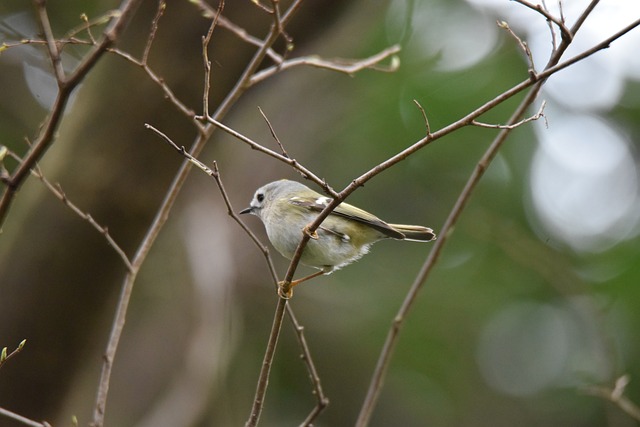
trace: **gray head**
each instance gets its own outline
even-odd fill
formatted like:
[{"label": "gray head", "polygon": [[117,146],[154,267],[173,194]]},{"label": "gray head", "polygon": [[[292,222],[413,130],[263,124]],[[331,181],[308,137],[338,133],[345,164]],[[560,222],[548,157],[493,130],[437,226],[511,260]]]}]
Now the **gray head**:
[{"label": "gray head", "polygon": [[269,207],[274,200],[287,197],[291,195],[297,194],[301,191],[312,191],[307,187],[299,182],[283,179],[282,180],[274,181],[259,188],[255,193],[249,207],[241,211],[240,214],[250,213],[262,218],[262,210]]}]

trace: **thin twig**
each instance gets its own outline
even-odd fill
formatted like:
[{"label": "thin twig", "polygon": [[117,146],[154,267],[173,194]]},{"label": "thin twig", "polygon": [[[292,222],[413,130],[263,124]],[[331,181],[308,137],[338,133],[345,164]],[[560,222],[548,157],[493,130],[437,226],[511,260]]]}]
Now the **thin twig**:
[{"label": "thin twig", "polygon": [[[101,234],[104,236],[109,246],[111,246],[122,260],[129,271],[132,267],[130,261],[123,249],[118,245],[109,233],[107,227],[101,225],[95,221],[91,215],[83,211],[70,201],[62,189],[59,183],[54,185],[46,179],[39,166],[37,164],[31,171],[32,175],[40,180],[50,192],[77,215],[81,218],[86,221]],[[5,147],[1,147],[5,150],[0,150],[0,164],[4,156],[7,153],[14,159],[19,162],[23,161],[14,152],[8,152]]]},{"label": "thin twig", "polygon": [[266,115],[260,107],[258,107],[258,109],[263,118],[267,124],[268,127],[272,136],[278,145],[280,149],[283,156],[287,158],[291,158],[290,157],[287,152],[283,145],[279,139],[272,125]]},{"label": "thin twig", "polygon": [[497,21],[498,27],[506,30],[516,41],[527,57],[529,64],[530,74],[534,73],[535,75],[536,71],[533,59],[532,53],[527,43],[520,38],[510,27],[506,21]]},{"label": "thin twig", "polygon": [[[383,72],[396,72],[400,65],[398,57],[394,55],[400,51],[400,45],[394,45],[370,57],[359,60],[345,60],[337,59],[329,60],[321,58],[317,56],[307,56],[290,59],[271,67],[262,70],[254,75],[250,81],[251,86],[258,83],[271,76],[281,71],[300,66],[308,66],[340,72],[352,76],[356,73],[365,69],[371,69]],[[379,62],[391,57],[391,63],[387,66],[381,66]]]},{"label": "thin twig", "polygon": [[148,63],[148,57],[154,40],[158,29],[158,25],[160,20],[163,15],[166,8],[166,4],[165,0],[159,0],[157,9],[151,27],[143,53],[141,61],[142,64],[147,65]]},{"label": "thin twig", "polygon": [[132,267],[131,263],[125,252],[117,243],[109,233],[108,228],[99,224],[90,214],[84,212],[68,199],[68,198],[61,188],[60,184],[54,185],[46,179],[40,168],[37,165],[32,171],[33,175],[41,181],[50,192],[77,215],[88,223],[101,234],[105,237],[107,243],[118,255],[129,271],[131,271]]},{"label": "thin twig", "polygon": [[280,34],[284,39],[286,43],[286,51],[287,53],[293,50],[293,40],[291,36],[287,33],[282,22],[281,18],[281,14],[279,4],[279,0],[271,0],[272,6],[272,12],[274,19],[274,23]]},{"label": "thin twig", "polygon": [[431,135],[431,130],[428,118],[426,112],[422,106],[418,101],[414,99],[413,101],[421,112],[425,124],[426,132],[426,138],[429,138]]},{"label": "thin twig", "polygon": [[[556,50],[557,48],[557,40],[556,31],[553,22],[550,20],[546,20],[548,28],[549,28],[551,38],[552,52]],[[542,0],[542,7],[546,10],[548,10],[545,0]],[[562,20],[563,24],[565,22],[563,18]]]},{"label": "thin twig", "polygon": [[613,388],[602,386],[591,386],[583,389],[584,393],[604,399],[614,404],[630,416],[637,421],[640,421],[640,409],[637,405],[624,395],[625,390],[630,380],[628,375],[623,375],[617,379]]},{"label": "thin twig", "polygon": [[263,360],[255,395],[249,418],[245,424],[245,427],[253,427],[257,426],[264,403],[264,398],[268,384],[269,376],[282,324],[285,309],[287,305],[287,300],[283,298],[278,298],[272,326]]},{"label": "thin twig", "polygon": [[564,16],[559,19],[553,16],[546,8],[539,4],[535,5],[525,0],[514,0],[518,3],[539,13],[544,16],[547,20],[552,22],[557,25],[560,30],[562,37],[563,42],[568,43],[572,42],[574,32],[573,32],[567,28],[564,22]]},{"label": "thin twig", "polygon": [[[0,46],[0,53],[4,52],[4,51],[9,49],[14,48],[25,45],[46,45],[47,44],[46,40],[36,39],[24,39],[14,42],[3,42]],[[83,40],[76,38],[64,38],[56,40],[60,46],[73,45],[91,45],[96,44],[89,40]]]},{"label": "thin twig", "polygon": [[6,409],[0,407],[0,415],[21,423],[24,425],[32,427],[52,427],[49,423],[44,421],[42,422],[38,422],[27,418]]},{"label": "thin twig", "polygon": [[59,87],[65,85],[66,76],[62,64],[60,54],[51,25],[46,8],[46,0],[35,0],[36,11],[38,16],[39,22],[44,34],[48,49],[49,54],[49,58],[52,64],[56,79]]},{"label": "thin twig", "polygon": [[548,124],[544,113],[544,109],[546,105],[546,101],[542,101],[541,105],[538,111],[533,115],[517,122],[509,125],[489,124],[477,121],[478,120],[472,120],[471,124],[475,126],[487,128],[500,129],[514,129],[532,121],[535,121],[541,118],[545,118],[545,123],[548,128]]},{"label": "thin twig", "polygon": [[[110,48],[109,51],[131,63],[136,66],[141,68],[147,75],[150,79],[160,87],[164,94],[165,98],[169,100],[178,110],[190,120],[195,116],[195,111],[182,102],[167,84],[164,79],[156,74],[147,64],[143,64],[140,60],[138,60],[128,53],[115,48]],[[201,133],[203,129],[201,124],[196,124],[196,126]]]},{"label": "thin twig", "polygon": [[303,352],[301,356],[307,367],[309,378],[314,388],[314,394],[316,397],[317,403],[304,421],[300,425],[299,427],[310,427],[315,420],[329,404],[329,400],[324,393],[320,378],[312,359],[310,350],[304,334],[304,328],[298,323],[297,319],[294,315],[290,305],[287,305],[288,312],[300,346]]},{"label": "thin twig", "polygon": [[3,347],[1,351],[0,352],[0,368],[9,360],[14,357],[22,351],[26,343],[26,339],[23,339],[18,345],[11,353],[7,353],[7,347]]},{"label": "thin twig", "polygon": [[196,117],[196,119],[203,119],[232,136],[250,146],[251,148],[268,155],[289,165],[298,171],[306,179],[308,179],[316,183],[322,187],[325,192],[333,197],[334,197],[338,194],[326,183],[326,181],[319,177],[302,165],[296,160],[269,149],[245,136],[239,132],[225,125],[219,121],[211,117]]},{"label": "thin twig", "polygon": [[88,17],[84,12],[82,15],[81,13],[81,20],[83,20],[86,31],[92,44],[95,45],[96,41],[92,33],[91,28],[91,24]]},{"label": "thin twig", "polygon": [[94,45],[97,43],[91,31],[91,28],[100,25],[106,24],[112,19],[120,16],[120,10],[111,10],[93,19],[89,19],[85,13],[80,16],[84,23],[70,30],[58,41],[59,46],[63,46],[71,40],[76,40],[75,38],[80,32],[86,31],[89,37],[91,44]]},{"label": "thin twig", "polygon": [[[434,267],[444,246],[448,240],[455,225],[466,205],[471,195],[487,168],[510,133],[512,129],[504,128],[498,135],[484,154],[476,166],[445,222],[440,233],[440,237],[435,243],[430,253],[413,283],[393,321],[382,349],[365,398],[355,425],[359,427],[367,426],[374,409],[390,364],[391,356],[397,344],[400,331],[415,300]],[[513,124],[520,120],[525,111],[535,100],[545,80],[539,80],[513,113],[508,123]],[[545,69],[549,69],[559,62],[561,56],[568,47],[570,40],[564,40],[550,58]],[[572,29],[574,35],[594,7],[588,7]]]},{"label": "thin twig", "polygon": [[[223,16],[219,16],[218,21],[218,25],[232,33],[241,40],[256,47],[261,47],[263,42],[262,40],[249,34],[245,29],[233,23],[227,18]],[[215,16],[217,9],[213,7],[203,0],[191,0],[190,3],[194,4],[201,11],[203,16],[210,19]],[[276,63],[279,63],[283,61],[283,57],[277,53],[271,48],[267,48],[266,55]]]},{"label": "thin twig", "polygon": [[201,170],[208,175],[212,177],[216,177],[217,172],[207,166],[189,153],[184,146],[178,146],[174,141],[161,131],[149,124],[144,124],[145,128],[150,129],[162,138],[166,142],[182,155],[190,162]]},{"label": "thin twig", "polygon": [[219,19],[224,8],[224,0],[220,0],[217,11],[213,18],[207,34],[203,39],[202,44],[202,55],[205,69],[204,78],[203,103],[203,115],[207,117],[209,116],[209,101],[211,77],[211,62],[208,56],[208,49],[214,30],[216,27]]}]

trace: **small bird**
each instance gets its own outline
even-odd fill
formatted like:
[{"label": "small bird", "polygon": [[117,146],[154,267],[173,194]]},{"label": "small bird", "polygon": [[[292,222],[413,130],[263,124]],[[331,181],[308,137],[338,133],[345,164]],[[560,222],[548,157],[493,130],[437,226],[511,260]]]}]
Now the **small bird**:
[{"label": "small bird", "polygon": [[[428,242],[436,239],[436,235],[431,228],[412,225],[389,224],[368,212],[346,203],[340,203],[321,224],[308,242],[300,259],[302,264],[321,270],[314,274],[291,282],[291,288],[302,282],[322,274],[329,274],[357,260],[367,253],[373,243],[388,238],[421,242]],[[306,228],[332,200],[312,190],[299,182],[283,179],[262,186],[255,193],[249,207],[241,211],[240,214],[250,213],[259,217],[264,224],[269,239],[273,246],[286,258],[292,258]],[[280,295],[285,298],[291,298],[292,291]]]}]

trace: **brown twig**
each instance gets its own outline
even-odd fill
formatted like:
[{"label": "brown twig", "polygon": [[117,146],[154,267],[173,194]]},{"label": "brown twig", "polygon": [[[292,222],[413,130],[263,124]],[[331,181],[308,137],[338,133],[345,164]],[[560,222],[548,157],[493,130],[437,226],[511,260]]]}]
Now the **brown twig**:
[{"label": "brown twig", "polygon": [[120,16],[120,10],[111,10],[93,19],[89,19],[86,14],[82,14],[81,18],[84,23],[70,30],[61,38],[56,41],[60,46],[64,46],[67,43],[64,41],[74,40],[77,35],[83,31],[87,31],[91,44],[95,45],[97,43],[91,31],[91,28],[100,25],[106,24],[112,19]]},{"label": "brown twig", "polygon": [[213,32],[217,25],[222,12],[224,8],[224,1],[221,0],[216,13],[213,18],[207,34],[203,39],[202,44],[202,55],[205,69],[204,78],[203,103],[203,115],[207,117],[209,116],[209,101],[211,77],[211,62],[208,56],[208,49],[213,33]]},{"label": "brown twig", "polygon": [[39,422],[35,421],[22,416],[6,409],[0,407],[0,415],[8,418],[23,424],[24,425],[32,427],[52,427],[47,421]]},{"label": "brown twig", "polygon": [[269,149],[247,137],[235,130],[225,125],[212,117],[196,117],[196,119],[203,119],[225,132],[248,145],[252,148],[287,164],[297,170],[306,179],[308,179],[316,183],[322,187],[326,193],[334,197],[338,194],[321,178],[317,176],[311,171],[302,165],[296,160],[284,155]]},{"label": "brown twig", "polygon": [[471,124],[475,126],[486,128],[501,129],[514,129],[532,121],[538,120],[541,118],[545,118],[545,123],[548,128],[548,124],[544,113],[544,109],[546,105],[546,101],[543,101],[538,111],[533,115],[517,122],[509,125],[489,124],[477,121],[478,120],[472,120]]},{"label": "brown twig", "polygon": [[278,145],[280,149],[283,156],[287,158],[290,158],[286,150],[276,134],[275,130],[266,115],[260,107],[258,107],[258,109],[263,118],[267,124],[268,127],[272,136]]},{"label": "brown twig", "polygon": [[50,61],[51,61],[58,86],[62,86],[66,79],[65,73],[62,65],[60,53],[51,25],[46,8],[46,0],[35,0],[34,2],[40,25],[44,34],[47,45]]},{"label": "brown twig", "polygon": [[[505,21],[498,21],[497,23],[499,28],[505,29],[516,41],[527,57],[529,64],[530,74],[535,74],[536,72],[532,54],[528,44],[524,41],[510,28],[509,24]],[[555,50],[555,43],[554,48]]]},{"label": "brown twig", "polygon": [[141,63],[146,66],[148,63],[148,57],[154,40],[158,29],[158,25],[160,20],[163,15],[166,8],[166,4],[165,0],[159,0],[157,10],[152,22],[151,28],[142,56]]},{"label": "brown twig", "polygon": [[264,398],[268,384],[268,380],[281,328],[285,310],[288,303],[286,299],[282,298],[278,298],[271,330],[262,364],[261,371],[259,377],[255,396],[249,417],[245,424],[245,427],[253,427],[257,426],[262,410],[264,403]]},{"label": "brown twig", "polygon": [[280,34],[284,39],[286,43],[286,51],[287,53],[293,50],[293,39],[286,31],[282,22],[280,8],[279,4],[279,0],[271,0],[272,6],[272,14],[274,18],[274,24],[278,30]]},{"label": "brown twig", "polygon": [[[225,17],[223,16],[219,16],[218,21],[218,25],[232,33],[241,40],[256,47],[262,47],[262,40],[249,34],[245,29],[235,24]],[[203,16],[210,19],[214,17],[216,13],[216,9],[203,0],[192,0],[191,3],[201,10]],[[266,55],[276,63],[279,63],[283,61],[283,57],[277,53],[271,48],[267,48]]]},{"label": "brown twig", "polygon": [[614,404],[630,416],[637,421],[640,421],[640,409],[637,405],[624,395],[625,390],[630,380],[629,375],[623,375],[616,380],[613,388],[602,386],[592,386],[583,388],[584,393],[604,399]]},{"label": "brown twig", "polygon": [[548,21],[552,22],[557,25],[561,33],[563,42],[568,43],[572,42],[574,32],[573,32],[566,27],[563,16],[559,19],[553,16],[543,5],[537,4],[535,5],[525,0],[516,0],[516,2],[522,4],[522,5],[535,11],[544,16]]},{"label": "brown twig", "polygon": [[425,124],[426,132],[426,138],[430,138],[431,136],[431,129],[428,118],[426,112],[422,106],[418,101],[414,99],[413,101],[421,112]]},{"label": "brown twig", "polygon": [[9,353],[7,351],[7,347],[3,347],[0,351],[0,368],[9,360],[14,357],[23,350],[24,347],[26,343],[26,339],[23,339],[14,350]]},{"label": "brown twig", "polygon": [[311,427],[315,420],[329,404],[329,400],[324,393],[320,378],[313,362],[307,341],[304,334],[304,329],[298,322],[296,317],[295,317],[290,305],[287,305],[288,312],[300,346],[303,352],[302,356],[301,356],[307,367],[309,378],[313,386],[315,395],[317,402],[316,404],[307,417],[300,425],[300,427]]},{"label": "brown twig", "polygon": [[46,179],[40,168],[36,165],[32,171],[33,175],[41,181],[50,192],[77,215],[88,223],[101,234],[105,237],[107,243],[119,256],[129,271],[131,271],[132,267],[131,263],[125,252],[117,243],[109,233],[108,228],[99,224],[91,215],[83,211],[70,201],[62,189],[60,184],[54,185]]},{"label": "brown twig", "polygon": [[[122,51],[116,48],[110,48],[109,52],[113,53],[136,66],[141,68],[151,80],[159,86],[163,92],[166,99],[167,99],[184,115],[191,120],[195,115],[195,111],[182,102],[167,84],[164,79],[156,74],[148,65],[143,63],[135,58],[131,54]],[[200,132],[202,132],[202,125],[196,124]]]},{"label": "brown twig", "polygon": [[[271,67],[262,70],[254,75],[250,80],[251,85],[258,83],[271,76],[279,72],[300,66],[307,66],[335,71],[347,74],[351,76],[360,71],[367,69],[373,69],[384,72],[395,72],[399,67],[399,59],[395,56],[400,50],[400,46],[394,45],[370,57],[359,60],[339,60],[335,59],[331,60],[324,59],[317,56],[307,56],[290,59]],[[389,66],[384,67],[380,65],[380,62],[391,57],[391,62]]]}]

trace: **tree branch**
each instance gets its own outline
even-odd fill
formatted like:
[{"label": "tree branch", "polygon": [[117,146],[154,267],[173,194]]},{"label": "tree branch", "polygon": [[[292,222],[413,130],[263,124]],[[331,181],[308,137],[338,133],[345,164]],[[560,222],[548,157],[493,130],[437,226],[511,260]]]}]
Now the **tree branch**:
[{"label": "tree branch", "polygon": [[45,421],[41,422],[34,421],[6,409],[0,407],[0,415],[4,416],[8,418],[21,423],[24,425],[32,427],[51,427],[51,425]]}]

